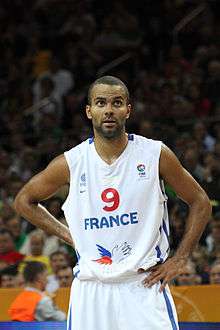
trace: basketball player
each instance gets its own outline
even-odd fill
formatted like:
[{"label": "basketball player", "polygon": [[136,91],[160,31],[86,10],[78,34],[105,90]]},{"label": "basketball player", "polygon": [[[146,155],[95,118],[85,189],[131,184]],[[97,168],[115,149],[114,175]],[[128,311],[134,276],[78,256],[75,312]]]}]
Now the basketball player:
[{"label": "basketball player", "polygon": [[[50,163],[46,169],[31,179],[18,194],[15,200],[15,207],[18,213],[35,225],[76,247],[79,262],[74,269],[74,279],[72,287],[67,325],[68,330],[145,330],[178,329],[177,317],[174,305],[167,283],[180,274],[190,254],[197,243],[211,214],[210,202],[206,194],[198,184],[181,165],[171,150],[160,142],[125,132],[125,124],[130,115],[131,109],[128,90],[124,83],[115,77],[105,76],[95,81],[89,89],[86,110],[87,117],[93,122],[94,136],[56,158]],[[167,199],[160,177],[164,179],[190,208],[186,231],[174,256],[169,259],[169,228],[166,203]],[[69,184],[69,194],[63,206],[69,229],[56,220],[39,202],[52,196],[64,184]]]}]

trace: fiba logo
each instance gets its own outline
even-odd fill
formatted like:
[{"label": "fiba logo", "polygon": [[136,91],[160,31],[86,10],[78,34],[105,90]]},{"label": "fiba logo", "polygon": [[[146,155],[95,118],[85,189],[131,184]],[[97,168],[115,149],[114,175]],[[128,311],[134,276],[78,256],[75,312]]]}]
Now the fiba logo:
[{"label": "fiba logo", "polygon": [[86,177],[85,173],[83,173],[80,178],[80,187],[84,186],[85,188],[86,184]]},{"label": "fiba logo", "polygon": [[84,182],[86,181],[86,177],[84,172],[81,176],[81,181]]},{"label": "fiba logo", "polygon": [[145,169],[145,165],[143,164],[139,164],[138,166],[137,164],[137,168],[139,176],[140,177],[145,177],[146,176]]}]

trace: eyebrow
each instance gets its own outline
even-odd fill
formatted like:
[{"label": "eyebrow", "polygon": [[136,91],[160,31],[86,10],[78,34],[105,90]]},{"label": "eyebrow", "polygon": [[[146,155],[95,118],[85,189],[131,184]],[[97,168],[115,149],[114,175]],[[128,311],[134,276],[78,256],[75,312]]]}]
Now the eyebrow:
[{"label": "eyebrow", "polygon": [[[106,97],[102,96],[104,97],[100,96],[98,96],[93,100],[97,101],[95,100],[106,100]],[[123,100],[123,97],[121,96],[117,96],[113,97],[113,101],[114,100],[120,99]]]}]

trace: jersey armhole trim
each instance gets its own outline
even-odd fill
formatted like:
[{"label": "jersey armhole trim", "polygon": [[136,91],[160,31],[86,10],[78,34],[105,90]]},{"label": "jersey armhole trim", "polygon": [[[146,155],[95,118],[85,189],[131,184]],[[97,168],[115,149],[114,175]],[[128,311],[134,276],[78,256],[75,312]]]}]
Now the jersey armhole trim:
[{"label": "jersey armhole trim", "polygon": [[72,173],[73,164],[71,163],[69,155],[68,156],[69,151],[65,152],[64,151],[64,156],[66,160],[69,170],[69,191],[67,196],[64,202],[61,207],[61,208],[64,212],[64,210],[69,201],[70,191],[71,184],[72,180],[72,176],[71,171]]},{"label": "jersey armhole trim", "polygon": [[168,200],[166,199],[168,199],[166,194],[165,191],[164,181],[160,176],[160,159],[162,147],[162,143],[160,140],[158,156],[157,163],[158,161],[157,176],[157,184],[160,197],[163,202]]}]

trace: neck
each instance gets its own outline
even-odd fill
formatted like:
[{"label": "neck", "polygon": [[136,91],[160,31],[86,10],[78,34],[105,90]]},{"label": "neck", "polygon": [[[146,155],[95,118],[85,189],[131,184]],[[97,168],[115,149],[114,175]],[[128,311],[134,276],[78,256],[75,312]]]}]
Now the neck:
[{"label": "neck", "polygon": [[26,287],[30,287],[36,289],[40,291],[42,291],[42,287],[40,283],[36,282],[31,282],[27,283]]},{"label": "neck", "polygon": [[94,133],[95,136],[94,141],[96,150],[102,159],[110,165],[111,164],[117,159],[124,150],[126,148],[128,141],[128,137],[126,133],[124,132],[118,137],[114,139],[112,139],[104,138],[95,132]]}]

